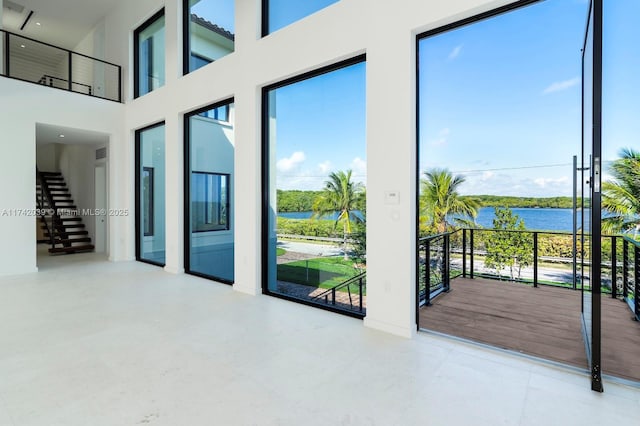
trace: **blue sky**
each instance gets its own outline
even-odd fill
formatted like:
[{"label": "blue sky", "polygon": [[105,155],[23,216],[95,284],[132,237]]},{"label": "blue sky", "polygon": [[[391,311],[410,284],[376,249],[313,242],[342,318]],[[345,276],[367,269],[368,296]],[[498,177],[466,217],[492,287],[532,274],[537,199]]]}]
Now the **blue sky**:
[{"label": "blue sky", "polygon": [[196,3],[192,2],[191,12],[235,34],[235,0],[200,0]]},{"label": "blue sky", "polygon": [[276,120],[276,140],[270,147],[276,151],[277,189],[294,189],[317,190],[322,189],[329,173],[333,171],[351,169],[353,180],[366,183],[366,75],[366,63],[361,63],[280,88],[275,90]]},{"label": "blue sky", "polygon": [[[579,154],[581,135],[581,54],[588,3],[583,0],[548,0],[538,4],[423,40],[420,44],[420,171],[433,167],[445,167],[468,178],[462,193],[531,196],[571,195],[572,180],[571,167],[572,155]],[[629,0],[607,1],[605,13],[605,49],[609,49],[604,66],[604,103],[603,158],[612,161],[621,147],[634,145],[638,126],[632,118],[637,109],[633,104],[638,97],[630,86],[637,74],[638,54],[633,51],[632,36],[636,41],[640,32],[631,28],[635,23],[629,16],[640,11],[640,2]]]}]

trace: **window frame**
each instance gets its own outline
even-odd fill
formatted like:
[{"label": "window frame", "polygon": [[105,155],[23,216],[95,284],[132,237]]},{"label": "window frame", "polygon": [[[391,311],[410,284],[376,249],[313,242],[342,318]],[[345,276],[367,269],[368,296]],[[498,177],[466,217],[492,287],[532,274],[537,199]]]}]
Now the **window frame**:
[{"label": "window frame", "polygon": [[[217,225],[220,226],[224,226],[223,228],[213,229],[201,229],[203,230],[192,229],[191,232],[194,233],[213,232],[228,231],[231,229],[230,204],[230,196],[231,174],[227,173],[210,172],[193,170],[191,172],[191,178],[195,174],[222,177],[226,178],[224,195],[226,200],[224,204],[226,222],[224,225]],[[207,222],[208,211],[208,207],[210,203],[205,201],[205,225],[214,224],[211,222]],[[219,194],[223,194],[221,190]],[[222,203],[218,204],[222,207]],[[221,186],[217,187],[221,189]]]},{"label": "window frame", "polygon": [[165,126],[165,122],[164,120],[135,130],[134,166],[135,170],[135,201],[134,205],[135,211],[135,255],[136,261],[147,263],[152,265],[164,267],[167,263],[156,262],[148,259],[142,258],[142,250],[143,236],[141,232],[143,224],[141,219],[141,209],[142,205],[141,200],[141,182],[142,178],[141,174],[142,146],[141,148],[142,135],[144,132],[161,126]]},{"label": "window frame", "polygon": [[262,156],[261,161],[262,189],[261,198],[262,202],[261,209],[261,288],[263,294],[355,318],[363,319],[363,315],[359,313],[333,308],[329,305],[321,304],[279,293],[273,292],[268,288],[269,268],[278,265],[269,265],[268,255],[269,251],[269,235],[270,191],[270,144],[269,137],[270,131],[269,124],[270,120],[269,101],[269,95],[271,91],[352,66],[362,63],[366,63],[366,52],[348,59],[335,63],[262,87],[261,96],[261,148]]},{"label": "window frame", "polygon": [[[133,36],[134,58],[134,67],[133,72],[134,76],[133,80],[134,88],[133,98],[135,99],[144,95],[140,93],[140,34],[146,29],[155,23],[159,19],[165,16],[165,7],[162,8],[134,30]],[[149,55],[153,54],[152,48],[148,53]],[[151,90],[144,94],[151,93]],[[165,23],[165,31],[166,29],[166,21]]]},{"label": "window frame", "polygon": [[[191,173],[191,142],[190,119],[212,109],[218,108],[224,106],[229,106],[235,103],[234,97],[231,97],[185,113],[183,117],[183,192],[184,196],[183,209],[184,218],[183,223],[183,252],[185,273],[229,285],[233,285],[235,280],[230,280],[205,274],[191,269]],[[228,212],[229,230],[231,230],[231,224],[233,213],[231,206],[231,181],[231,177],[229,177],[228,196]],[[235,234],[233,238],[235,243]]]},{"label": "window frame", "polygon": [[[143,226],[144,236],[153,236],[154,234],[154,173],[154,167],[144,167],[144,165],[142,169],[143,175],[141,181],[142,184],[146,173],[148,173],[149,179],[149,185],[148,189],[149,197],[149,203],[148,208],[143,212],[148,213],[148,230],[144,225],[144,219],[142,222]],[[143,193],[144,196],[144,190]]]}]

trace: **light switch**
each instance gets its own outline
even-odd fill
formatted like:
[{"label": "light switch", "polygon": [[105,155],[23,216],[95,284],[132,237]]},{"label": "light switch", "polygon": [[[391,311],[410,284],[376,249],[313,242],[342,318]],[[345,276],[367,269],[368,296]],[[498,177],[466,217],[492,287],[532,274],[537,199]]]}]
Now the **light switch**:
[{"label": "light switch", "polygon": [[399,192],[397,191],[386,191],[385,194],[385,204],[390,205],[395,205],[399,204]]}]

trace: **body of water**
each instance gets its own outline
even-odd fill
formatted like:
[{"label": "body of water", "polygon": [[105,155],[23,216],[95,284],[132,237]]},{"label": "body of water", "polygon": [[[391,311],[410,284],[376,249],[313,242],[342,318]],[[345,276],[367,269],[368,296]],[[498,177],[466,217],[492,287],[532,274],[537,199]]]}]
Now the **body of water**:
[{"label": "body of water", "polygon": [[[526,228],[534,230],[561,231],[572,232],[572,209],[546,208],[511,208],[512,212],[524,221]],[[479,211],[476,222],[480,227],[493,228],[494,211],[494,207],[483,207]],[[294,219],[311,219],[313,212],[283,212],[278,214],[279,217]],[[337,213],[333,214],[335,215],[325,218],[333,220],[337,219]],[[581,219],[578,215],[578,221]]]}]

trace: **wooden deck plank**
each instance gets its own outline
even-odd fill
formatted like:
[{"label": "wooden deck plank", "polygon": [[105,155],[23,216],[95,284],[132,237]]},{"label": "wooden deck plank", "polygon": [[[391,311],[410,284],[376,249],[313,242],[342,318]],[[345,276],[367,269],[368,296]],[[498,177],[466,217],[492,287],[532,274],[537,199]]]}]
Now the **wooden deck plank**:
[{"label": "wooden deck plank", "polygon": [[[458,278],[451,283],[451,291],[436,298],[429,307],[422,307],[419,314],[420,327],[580,367],[587,368],[587,363],[582,336],[580,314],[580,292],[546,286],[535,288],[525,285],[478,278],[474,279]],[[624,302],[602,295],[602,365],[604,373],[640,382],[640,323],[631,320],[632,314]]]}]

